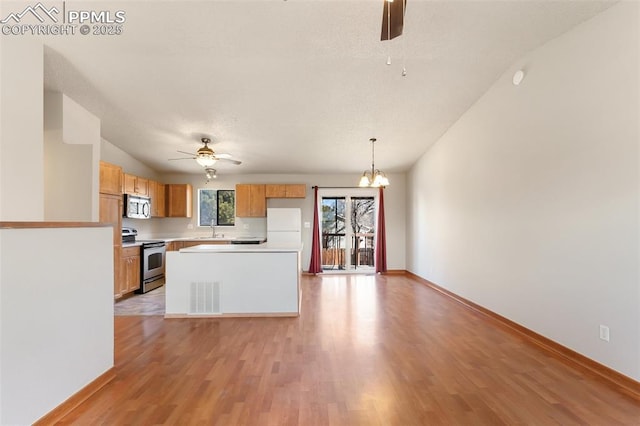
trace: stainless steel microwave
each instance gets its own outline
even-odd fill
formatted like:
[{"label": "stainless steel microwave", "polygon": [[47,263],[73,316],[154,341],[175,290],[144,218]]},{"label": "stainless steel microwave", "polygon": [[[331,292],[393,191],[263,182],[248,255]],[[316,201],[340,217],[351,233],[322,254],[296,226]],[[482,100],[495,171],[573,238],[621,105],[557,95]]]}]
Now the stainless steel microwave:
[{"label": "stainless steel microwave", "polygon": [[146,197],[124,194],[124,209],[123,216],[129,218],[142,219],[146,219],[150,218],[150,198]]}]

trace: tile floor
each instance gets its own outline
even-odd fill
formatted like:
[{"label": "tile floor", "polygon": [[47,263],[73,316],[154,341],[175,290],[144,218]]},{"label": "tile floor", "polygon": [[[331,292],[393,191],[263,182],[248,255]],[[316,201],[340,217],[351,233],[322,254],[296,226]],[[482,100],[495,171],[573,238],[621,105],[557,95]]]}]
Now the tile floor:
[{"label": "tile floor", "polygon": [[133,316],[156,315],[165,315],[165,289],[164,285],[160,287],[144,294],[135,294],[123,300],[116,302],[114,306],[114,314],[117,316]]}]

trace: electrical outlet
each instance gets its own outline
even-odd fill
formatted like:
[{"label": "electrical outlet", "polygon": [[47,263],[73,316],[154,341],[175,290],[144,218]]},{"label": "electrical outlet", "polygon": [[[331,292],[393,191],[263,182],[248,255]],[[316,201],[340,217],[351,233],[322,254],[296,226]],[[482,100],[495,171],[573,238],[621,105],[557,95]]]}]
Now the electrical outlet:
[{"label": "electrical outlet", "polygon": [[310,222],[304,222],[304,228],[310,228]]},{"label": "electrical outlet", "polygon": [[187,229],[191,229],[190,230],[194,228],[193,224],[191,223],[190,222],[187,226]]},{"label": "electrical outlet", "polygon": [[599,331],[599,335],[600,339],[605,341],[608,342],[609,342],[610,338],[610,332],[609,327],[608,327],[604,325],[600,325]]},{"label": "electrical outlet", "polygon": [[243,228],[244,230],[248,230],[249,228],[249,224],[243,224]]}]

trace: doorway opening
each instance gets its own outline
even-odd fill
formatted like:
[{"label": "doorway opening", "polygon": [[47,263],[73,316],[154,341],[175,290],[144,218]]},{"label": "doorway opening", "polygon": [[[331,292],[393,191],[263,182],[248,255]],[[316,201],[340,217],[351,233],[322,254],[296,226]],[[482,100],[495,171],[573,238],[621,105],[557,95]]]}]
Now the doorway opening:
[{"label": "doorway opening", "polygon": [[320,205],[322,221],[321,236],[321,252],[323,272],[348,272],[371,273],[375,271],[374,263],[375,255],[375,238],[376,200],[374,196],[364,195],[347,195],[343,194],[322,196]]}]

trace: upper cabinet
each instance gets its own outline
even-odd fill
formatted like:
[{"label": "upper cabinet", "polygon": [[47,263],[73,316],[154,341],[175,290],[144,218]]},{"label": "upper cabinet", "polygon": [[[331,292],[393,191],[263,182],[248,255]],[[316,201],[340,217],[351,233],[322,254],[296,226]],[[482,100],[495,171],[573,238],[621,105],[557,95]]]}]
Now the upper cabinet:
[{"label": "upper cabinet", "polygon": [[192,186],[189,184],[165,184],[166,206],[165,217],[183,217],[192,218]]},{"label": "upper cabinet", "polygon": [[265,190],[266,198],[306,198],[306,184],[267,184]]},{"label": "upper cabinet", "polygon": [[124,176],[124,193],[129,194],[145,196],[149,196],[149,181],[148,179],[125,173]]},{"label": "upper cabinet", "polygon": [[306,184],[236,184],[236,217],[266,217],[266,198],[306,198]]},{"label": "upper cabinet", "polygon": [[286,196],[286,185],[284,184],[267,184],[265,187],[265,194],[266,198],[285,198]]},{"label": "upper cabinet", "polygon": [[149,190],[149,196],[151,200],[151,217],[165,217],[165,185],[157,181],[149,180],[148,188]]},{"label": "upper cabinet", "polygon": [[265,195],[266,185],[262,184],[236,184],[236,217],[266,217],[266,199]]},{"label": "upper cabinet", "polygon": [[118,195],[122,195],[122,183],[123,175],[122,168],[119,166],[105,162],[100,161],[100,193]]}]

